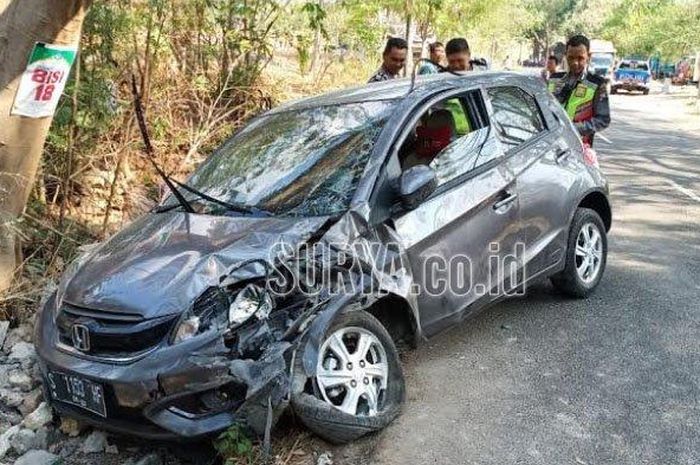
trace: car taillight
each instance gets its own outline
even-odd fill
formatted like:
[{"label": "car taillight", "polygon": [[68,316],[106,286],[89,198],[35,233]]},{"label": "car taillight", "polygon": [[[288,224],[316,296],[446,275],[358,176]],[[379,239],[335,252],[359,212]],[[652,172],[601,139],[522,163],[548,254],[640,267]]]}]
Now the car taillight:
[{"label": "car taillight", "polygon": [[593,166],[597,168],[599,167],[598,159],[596,151],[589,145],[584,142],[583,149],[584,147],[583,156],[585,164],[589,166]]}]

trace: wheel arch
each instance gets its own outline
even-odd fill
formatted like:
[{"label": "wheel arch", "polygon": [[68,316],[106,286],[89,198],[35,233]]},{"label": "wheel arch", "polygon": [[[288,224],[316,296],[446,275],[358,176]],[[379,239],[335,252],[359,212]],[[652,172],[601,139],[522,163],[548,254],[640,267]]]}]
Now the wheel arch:
[{"label": "wheel arch", "polygon": [[406,299],[395,294],[388,294],[375,301],[364,310],[374,316],[387,330],[395,343],[402,341],[406,341],[414,348],[418,345],[421,335],[420,325],[415,312],[410,304]]},{"label": "wheel arch", "polygon": [[[305,342],[299,348],[298,353],[301,357],[305,372],[309,377],[315,374],[318,353],[325,334],[339,313],[365,310],[380,321],[395,342],[399,340],[395,336],[405,336],[411,346],[415,347],[422,336],[422,333],[414,306],[405,298],[393,293],[389,293],[379,296],[370,297],[351,294],[339,295],[327,301],[311,323],[302,338]],[[402,334],[402,330],[409,331]]]},{"label": "wheel arch", "polygon": [[[597,212],[603,221],[606,231],[609,232],[612,226],[612,211],[610,203],[606,194],[599,190],[593,190],[585,194],[578,203],[577,208],[588,208]],[[572,218],[575,211],[572,214]]]}]

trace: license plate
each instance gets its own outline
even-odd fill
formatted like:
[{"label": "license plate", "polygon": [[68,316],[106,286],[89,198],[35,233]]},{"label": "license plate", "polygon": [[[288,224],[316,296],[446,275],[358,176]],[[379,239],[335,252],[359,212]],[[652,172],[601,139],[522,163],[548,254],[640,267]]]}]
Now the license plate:
[{"label": "license plate", "polygon": [[81,377],[57,372],[49,371],[47,374],[47,383],[51,397],[56,400],[74,405],[103,417],[106,417],[106,410],[104,398],[104,391],[102,385]]}]

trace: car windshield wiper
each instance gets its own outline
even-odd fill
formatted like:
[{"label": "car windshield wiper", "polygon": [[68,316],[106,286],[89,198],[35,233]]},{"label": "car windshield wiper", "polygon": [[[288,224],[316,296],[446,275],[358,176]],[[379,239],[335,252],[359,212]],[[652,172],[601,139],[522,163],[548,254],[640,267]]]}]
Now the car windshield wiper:
[{"label": "car windshield wiper", "polygon": [[269,212],[245,205],[239,204],[235,204],[214,198],[192,187],[173,179],[165,173],[155,160],[153,153],[153,148],[150,141],[141,104],[141,99],[136,86],[136,80],[134,75],[132,75],[132,90],[136,115],[140,131],[144,142],[146,155],[149,160],[158,174],[163,180],[178,202],[178,205],[163,205],[156,207],[155,211],[158,213],[171,210],[179,206],[189,213],[194,213],[195,211],[179,190],[174,186],[176,185],[189,192],[196,195],[200,198],[219,205],[231,211],[249,214],[261,212],[269,214]]},{"label": "car windshield wiper", "polygon": [[202,199],[223,207],[230,211],[234,211],[240,213],[251,214],[259,212],[263,212],[268,213],[263,210],[244,204],[234,203],[227,202],[208,195],[186,184],[180,182],[176,180],[171,180],[178,186]]},{"label": "car windshield wiper", "polygon": [[147,157],[153,166],[157,173],[162,179],[183,208],[188,213],[195,213],[192,207],[173,184],[171,180],[160,167],[156,161],[153,154],[153,150],[148,133],[141,103],[141,98],[137,89],[135,76],[132,73],[131,85],[134,98],[134,104],[137,121],[143,140]]},{"label": "car windshield wiper", "polygon": [[[179,187],[197,196],[198,198],[220,206],[224,208],[228,211],[232,211],[247,214],[263,214],[269,216],[271,213],[263,209],[244,204],[228,202],[208,195],[198,190],[193,187],[173,179],[169,178],[170,181]],[[156,207],[154,211],[157,213],[161,213],[172,210],[181,206],[181,204],[162,205]],[[190,198],[190,203],[193,201]]]}]

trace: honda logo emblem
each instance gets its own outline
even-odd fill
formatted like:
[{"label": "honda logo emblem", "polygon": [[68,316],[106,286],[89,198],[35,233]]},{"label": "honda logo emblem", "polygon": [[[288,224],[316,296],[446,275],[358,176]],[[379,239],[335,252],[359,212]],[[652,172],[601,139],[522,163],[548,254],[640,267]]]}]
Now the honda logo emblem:
[{"label": "honda logo emblem", "polygon": [[90,335],[88,327],[82,324],[76,324],[72,326],[71,335],[72,333],[72,342],[74,347],[79,350],[87,353],[90,349],[90,342],[89,337]]}]

